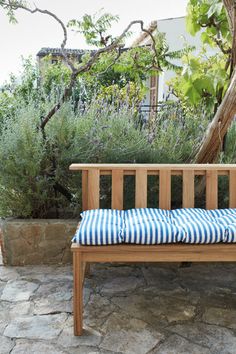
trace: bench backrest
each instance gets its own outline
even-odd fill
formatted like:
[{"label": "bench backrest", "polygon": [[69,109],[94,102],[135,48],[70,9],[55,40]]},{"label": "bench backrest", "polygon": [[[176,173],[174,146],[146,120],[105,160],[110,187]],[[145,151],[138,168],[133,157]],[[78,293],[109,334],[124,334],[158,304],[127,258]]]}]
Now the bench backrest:
[{"label": "bench backrest", "polygon": [[195,176],[205,176],[206,184],[206,209],[214,209],[218,207],[218,176],[228,176],[229,180],[229,208],[236,208],[236,165],[222,164],[129,164],[73,164],[69,167],[71,171],[82,171],[82,210],[95,209],[99,208],[100,202],[100,176],[107,175],[112,175],[112,209],[123,209],[124,180],[124,176],[129,175],[135,176],[135,208],[147,207],[147,176],[151,175],[155,175],[159,176],[159,208],[166,209],[171,209],[171,176],[182,176],[182,207],[189,208],[194,207],[195,194],[194,181]]}]

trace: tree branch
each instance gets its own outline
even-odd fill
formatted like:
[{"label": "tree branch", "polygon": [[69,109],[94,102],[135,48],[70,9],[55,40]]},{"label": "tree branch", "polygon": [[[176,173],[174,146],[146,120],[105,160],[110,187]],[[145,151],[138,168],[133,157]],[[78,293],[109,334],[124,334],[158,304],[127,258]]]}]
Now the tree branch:
[{"label": "tree branch", "polygon": [[[116,50],[118,50],[118,54],[123,46],[122,41],[131,28],[132,27],[137,24],[139,24],[142,31],[150,36],[152,43],[152,49],[155,54],[153,63],[153,67],[159,68],[158,61],[158,55],[157,50],[155,44],[155,39],[152,33],[148,30],[144,28],[144,24],[142,20],[137,20],[131,21],[127,27],[123,31],[111,44],[99,49],[93,53],[87,63],[77,68],[73,64],[66,53],[65,48],[67,41],[68,36],[66,27],[61,19],[50,11],[41,9],[36,6],[33,10],[20,1],[10,0],[1,2],[5,5],[7,9],[13,10],[22,9],[32,14],[39,13],[47,15],[51,17],[59,24],[63,31],[63,40],[61,44],[61,47],[63,58],[70,68],[72,72],[69,84],[65,89],[60,100],[53,106],[43,119],[40,125],[40,127],[43,133],[46,125],[49,121],[54,115],[61,107],[64,102],[70,97],[78,75],[88,71],[99,58],[102,54]],[[120,54],[116,58],[117,61],[120,55]]]},{"label": "tree branch", "polygon": [[235,1],[233,0],[223,0],[224,6],[226,10],[227,15],[230,29],[232,36],[234,31],[234,27],[233,22],[234,24],[233,17],[234,17],[233,14],[233,7],[235,3]]},{"label": "tree branch", "polygon": [[223,41],[220,39],[218,39],[212,36],[211,38],[216,44],[218,46],[222,53],[227,55],[231,54],[231,48],[225,48],[224,45]]},{"label": "tree branch", "polygon": [[66,26],[60,18],[50,11],[41,9],[37,7],[36,6],[33,10],[22,3],[19,3],[15,1],[10,0],[7,2],[5,2],[5,6],[8,6],[13,10],[21,9],[26,11],[32,14],[39,13],[47,15],[51,17],[59,24],[62,29],[63,33],[63,40],[61,44],[61,49],[62,55],[65,61],[70,68],[72,72],[76,71],[76,69],[66,53],[65,48],[67,43],[68,35]]},{"label": "tree branch", "polygon": [[[61,99],[48,113],[44,118],[40,126],[43,131],[45,126],[54,115],[61,107],[64,102],[70,97],[73,88],[76,82],[76,79],[78,75],[88,71],[99,58],[103,54],[109,52],[116,49],[120,50],[125,45],[121,43],[132,26],[139,24],[142,30],[149,33],[155,44],[155,39],[150,31],[144,29],[143,21],[139,20],[134,20],[125,28],[121,35],[116,38],[111,44],[98,50],[93,53],[87,63],[81,66],[72,72],[71,79],[69,85],[65,89]],[[155,52],[157,56],[157,51],[155,47]]]},{"label": "tree branch", "polygon": [[120,46],[117,50],[117,54],[114,59],[106,68],[106,69],[101,72],[97,73],[96,76],[100,76],[104,74],[117,62],[121,55],[121,50]]}]

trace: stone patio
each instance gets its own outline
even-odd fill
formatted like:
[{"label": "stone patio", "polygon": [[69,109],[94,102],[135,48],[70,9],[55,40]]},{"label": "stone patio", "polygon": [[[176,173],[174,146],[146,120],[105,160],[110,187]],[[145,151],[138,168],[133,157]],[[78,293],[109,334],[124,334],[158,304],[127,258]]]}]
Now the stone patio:
[{"label": "stone patio", "polygon": [[236,264],[193,264],[189,267],[184,267],[179,264],[155,264],[151,265],[92,265],[90,278],[86,279],[84,295],[85,309],[84,317],[85,333],[82,337],[73,337],[72,296],[72,273],[71,266],[58,267],[48,266],[5,267],[0,264],[0,353],[25,354],[40,353],[59,354],[65,353],[88,354],[104,353],[152,354],[236,354]]}]

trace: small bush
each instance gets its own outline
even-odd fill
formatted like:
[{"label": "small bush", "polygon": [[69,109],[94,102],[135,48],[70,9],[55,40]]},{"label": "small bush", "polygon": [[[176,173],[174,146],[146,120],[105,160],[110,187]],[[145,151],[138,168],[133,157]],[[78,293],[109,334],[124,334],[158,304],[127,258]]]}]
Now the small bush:
[{"label": "small bush", "polygon": [[153,149],[153,162],[160,163],[186,163],[192,160],[199,146],[207,126],[209,122],[209,118],[197,111],[185,110],[182,109],[179,103],[170,103],[172,102],[161,105],[160,110],[148,124],[149,134]]},{"label": "small bush", "polygon": [[40,120],[38,111],[32,104],[18,109],[13,117],[6,119],[2,125],[2,133],[0,139],[0,158],[2,162],[0,168],[0,216],[6,216],[12,215],[20,217],[56,217],[75,214],[80,206],[80,179],[78,174],[72,174],[68,169],[71,162],[142,162],[148,159],[149,148],[146,142],[145,132],[135,126],[131,110],[123,106],[118,112],[111,106],[102,106],[95,102],[83,110],[75,113],[71,104],[66,104],[49,123],[46,128],[46,140],[43,139],[42,133],[39,128]]},{"label": "small bush", "polygon": [[[46,139],[44,139],[39,128],[42,109],[36,108],[33,102],[15,109],[11,116],[3,121],[0,139],[0,158],[2,162],[0,168],[0,216],[10,216],[43,218],[52,217],[77,217],[81,206],[81,183],[80,174],[72,173],[67,169],[72,162],[83,163],[164,163],[172,162],[179,163],[187,161],[200,140],[207,123],[207,119],[196,118],[193,114],[185,115],[180,111],[170,107],[155,117],[151,129],[150,124],[142,125],[137,116],[137,112],[129,106],[124,105],[117,109],[117,105],[109,104],[95,100],[86,107],[74,109],[73,102],[65,104],[46,126]],[[109,188],[105,185],[101,193],[107,194]],[[177,113],[170,115],[171,109]],[[132,196],[132,186],[130,192]]]}]

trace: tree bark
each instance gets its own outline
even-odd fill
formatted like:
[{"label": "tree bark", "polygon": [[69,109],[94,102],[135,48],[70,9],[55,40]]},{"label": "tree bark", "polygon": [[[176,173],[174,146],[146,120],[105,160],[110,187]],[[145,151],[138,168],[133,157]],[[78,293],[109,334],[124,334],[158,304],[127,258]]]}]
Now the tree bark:
[{"label": "tree bark", "polygon": [[232,34],[231,68],[231,77],[229,86],[226,92],[221,104],[218,109],[211,123],[210,123],[206,133],[204,137],[200,148],[195,158],[195,163],[213,163],[217,160],[219,153],[222,149],[224,138],[226,134],[229,127],[234,119],[236,115],[236,47],[236,0],[223,0],[224,5],[228,16],[229,23],[229,27]]},{"label": "tree bark", "polygon": [[212,121],[209,126],[205,136],[204,140],[198,153],[196,157],[196,163],[213,163],[215,162],[222,147],[224,137],[236,114],[236,70],[234,70],[231,80],[231,82],[221,104],[218,109]]}]

